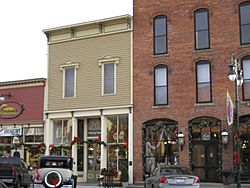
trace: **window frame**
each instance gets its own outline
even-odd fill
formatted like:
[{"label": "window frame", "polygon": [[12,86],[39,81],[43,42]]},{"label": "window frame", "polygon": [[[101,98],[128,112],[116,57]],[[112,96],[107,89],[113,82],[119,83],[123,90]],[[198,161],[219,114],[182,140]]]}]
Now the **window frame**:
[{"label": "window frame", "polygon": [[[166,15],[158,15],[154,17],[153,22],[153,51],[154,55],[156,55],[167,54],[168,52],[168,20]],[[160,18],[165,18],[166,30],[166,34],[164,35],[156,36],[156,23],[155,25],[156,19],[162,19]],[[155,45],[156,47],[156,38],[158,37],[162,37],[165,36],[166,38],[166,47],[165,51],[161,53],[157,53],[156,50]]]},{"label": "window frame", "polygon": [[[245,6],[249,6],[249,10],[250,8],[250,1],[245,1],[247,2],[243,2],[239,4],[239,20],[240,34],[240,44],[243,45],[249,45],[250,43],[250,39],[249,42],[244,43],[242,40],[242,26],[241,21],[242,23],[241,19],[242,15],[241,17],[241,7]],[[249,19],[249,23],[247,24],[243,24],[245,25],[249,25],[250,27],[250,17]]]},{"label": "window frame", "polygon": [[[209,18],[209,10],[206,8],[200,8],[194,11],[194,36],[195,42],[194,47],[195,45],[195,50],[204,50],[212,48],[210,46],[210,26],[209,21],[210,23]],[[197,35],[196,33],[200,31],[206,31],[204,30],[197,30],[196,25],[196,13],[200,13],[201,12],[207,12],[207,30],[205,30],[209,33],[207,34],[208,40],[208,46],[203,48],[198,48],[197,41],[198,43]]]},{"label": "window frame", "polygon": [[[168,66],[164,64],[160,64],[154,67],[154,106],[165,106],[169,104],[168,101],[168,94],[169,93],[168,89],[169,91],[168,87],[169,83],[168,85]],[[165,68],[166,70],[166,85],[162,86],[156,86],[156,70],[159,68]],[[166,91],[167,89],[166,93],[167,97],[166,95],[166,102],[165,104],[161,103],[163,104],[156,104],[156,91],[157,87],[166,87]]]},{"label": "window frame", "polygon": [[[244,76],[244,65],[243,67],[244,63],[243,64],[244,60],[249,60],[250,61],[250,55],[246,55],[248,56],[244,56],[241,60],[241,65],[243,73],[243,78],[242,91],[242,95],[243,101],[250,101],[250,98],[245,98],[245,91],[244,93],[245,89],[245,83],[244,85],[245,81],[245,80],[249,80],[250,82],[250,77],[249,79],[245,79]],[[248,63],[250,64],[250,62]]]},{"label": "window frame", "polygon": [[[195,67],[196,71],[196,103],[202,104],[203,103],[211,103],[212,101],[212,79],[211,66],[211,62],[207,60],[201,60],[197,62],[196,63]],[[210,94],[210,100],[206,101],[199,101],[198,88],[198,87],[200,83],[198,83],[198,65],[202,65],[203,64],[208,64],[209,66],[209,82],[202,82],[202,84],[207,83],[211,84],[209,85],[210,87],[210,91],[209,96]]]},{"label": "window frame", "polygon": [[[113,58],[109,56],[106,57],[102,59],[98,60],[98,64],[101,68],[101,80],[102,78],[101,83],[102,81],[101,95],[103,96],[116,95],[117,91],[116,93],[117,87],[117,66],[120,62],[120,58],[118,57],[113,57]],[[114,64],[114,91],[113,93],[109,93],[105,94],[104,91],[105,87],[104,89],[104,65],[106,64]]]},{"label": "window frame", "polygon": [[[63,83],[62,89],[63,87],[62,97],[63,99],[67,99],[76,98],[76,93],[77,77],[77,71],[79,68],[79,63],[66,62],[65,64],[61,65],[59,66],[61,67],[59,67],[62,72],[63,72],[63,81],[62,85]],[[71,97],[66,97],[65,94],[65,70],[70,68],[74,68],[74,87],[73,96]]]}]

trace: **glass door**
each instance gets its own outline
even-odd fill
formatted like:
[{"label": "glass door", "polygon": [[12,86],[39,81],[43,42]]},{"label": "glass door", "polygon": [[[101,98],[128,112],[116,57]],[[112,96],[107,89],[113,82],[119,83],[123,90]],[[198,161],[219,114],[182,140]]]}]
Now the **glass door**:
[{"label": "glass door", "polygon": [[101,152],[101,148],[100,145],[94,142],[92,141],[94,140],[89,140],[88,146],[87,163],[87,181],[92,183],[93,182],[98,182],[97,178],[99,177],[100,171]]},{"label": "glass door", "polygon": [[194,144],[193,148],[192,157],[193,171],[198,175],[201,180],[201,181],[208,182],[217,182],[219,181],[218,170],[218,150],[217,143],[205,142],[199,142],[195,144]]}]

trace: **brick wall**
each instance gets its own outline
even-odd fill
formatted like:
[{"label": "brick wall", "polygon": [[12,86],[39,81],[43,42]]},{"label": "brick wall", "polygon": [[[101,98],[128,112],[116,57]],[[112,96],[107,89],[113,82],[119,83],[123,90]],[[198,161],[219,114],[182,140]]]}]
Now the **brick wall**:
[{"label": "brick wall", "polygon": [[[133,52],[134,60],[134,159],[134,181],[142,180],[142,123],[148,120],[158,118],[166,118],[178,121],[179,128],[186,136],[186,144],[183,151],[180,154],[180,164],[189,165],[188,128],[188,121],[194,118],[204,116],[209,116],[222,120],[222,127],[227,127],[226,122],[226,101],[225,97],[227,89],[234,100],[234,84],[228,80],[228,66],[230,62],[230,57],[232,53],[241,58],[246,55],[250,55],[250,46],[240,46],[239,21],[239,9],[238,4],[244,1],[234,0],[208,0],[204,1],[198,0],[184,0],[180,1],[166,0],[134,0],[134,48]],[[211,62],[212,82],[212,104],[208,105],[195,105],[196,101],[196,84],[195,63],[200,60],[207,60]],[[206,8],[209,10],[210,44],[210,50],[195,51],[194,26],[194,11],[199,8]],[[163,64],[168,65],[169,105],[164,108],[153,108],[154,102],[154,65]],[[159,56],[153,55],[153,17],[164,13],[168,18],[168,54]],[[223,161],[222,165],[224,169],[232,168],[232,150],[233,144],[231,132],[230,132],[228,149],[223,151],[222,157]],[[240,98],[240,116],[250,114],[250,108],[242,100],[242,93],[240,88],[239,94]]]}]

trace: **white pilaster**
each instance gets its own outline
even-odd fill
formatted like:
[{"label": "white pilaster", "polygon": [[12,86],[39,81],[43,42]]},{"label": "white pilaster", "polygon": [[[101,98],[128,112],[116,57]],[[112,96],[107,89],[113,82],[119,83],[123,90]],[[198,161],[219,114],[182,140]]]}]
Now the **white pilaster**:
[{"label": "white pilaster", "polygon": [[[107,146],[101,145],[101,169],[104,168],[108,169],[107,168]],[[105,118],[103,114],[101,114],[101,136],[102,142],[103,140],[106,144],[107,142],[107,130],[105,122]]]},{"label": "white pilaster", "polygon": [[128,131],[129,129],[128,138],[129,136],[128,143],[128,160],[129,164],[128,166],[129,180],[129,184],[133,184],[133,115],[132,110],[133,110],[131,107],[130,112],[128,115],[128,128],[129,126]]},{"label": "white pilaster", "polygon": [[[73,166],[74,172],[77,172],[77,143],[75,143],[72,147],[72,156],[74,160]],[[72,140],[73,140],[75,136],[76,138],[78,134],[77,131],[77,120],[73,115],[72,118]]]}]

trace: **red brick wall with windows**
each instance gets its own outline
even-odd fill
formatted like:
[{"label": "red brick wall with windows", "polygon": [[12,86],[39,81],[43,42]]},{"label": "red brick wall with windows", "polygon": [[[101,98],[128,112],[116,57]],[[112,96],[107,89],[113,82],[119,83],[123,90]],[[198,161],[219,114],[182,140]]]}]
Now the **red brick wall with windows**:
[{"label": "red brick wall with windows", "polygon": [[[224,126],[229,130],[226,124],[226,91],[228,90],[233,100],[235,100],[235,94],[234,83],[228,80],[228,74],[231,54],[235,54],[240,59],[245,56],[250,54],[250,45],[240,46],[239,9],[239,4],[244,1],[236,0],[230,0],[226,1],[216,0],[198,1],[184,0],[180,1],[164,0],[134,0],[134,40],[133,44],[134,72],[134,137],[134,181],[142,180],[142,124],[146,121],[157,118],[166,118],[178,121],[179,129],[185,134],[186,144],[183,151],[180,152],[180,164],[189,165],[188,121],[194,118],[204,116],[209,116],[222,120],[222,130]],[[211,64],[212,103],[208,105],[196,105],[196,74],[195,63],[201,60],[208,60]],[[194,11],[200,8],[207,8],[209,12],[210,49],[199,51],[195,50],[194,25]],[[168,66],[168,106],[160,108],[154,108],[154,66],[164,64]],[[153,55],[153,18],[158,15],[166,15],[168,20],[167,22],[168,30],[168,53],[163,55]],[[229,133],[229,145],[227,150],[223,150],[222,160],[224,169],[232,169],[233,143],[231,132]],[[242,91],[240,86],[239,90],[240,102],[240,116],[250,114],[250,108],[247,103],[242,101]]]}]

